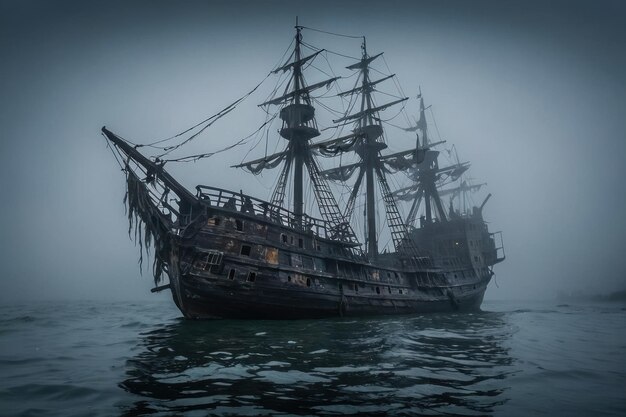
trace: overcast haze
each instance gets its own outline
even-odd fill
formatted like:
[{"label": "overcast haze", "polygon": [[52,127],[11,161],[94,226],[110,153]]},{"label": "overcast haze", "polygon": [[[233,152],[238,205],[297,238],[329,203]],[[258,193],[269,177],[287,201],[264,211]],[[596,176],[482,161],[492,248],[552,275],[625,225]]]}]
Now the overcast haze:
[{"label": "overcast haze", "polygon": [[[0,162],[3,199],[0,298],[2,302],[68,298],[134,299],[148,297],[153,282],[149,272],[139,277],[138,250],[129,239],[123,205],[124,178],[99,132],[102,125],[138,143],[172,135],[216,112],[255,86],[274,67],[291,41],[295,16],[307,27],[366,36],[371,53],[381,52],[407,94],[413,97],[420,85],[433,109],[442,138],[456,145],[462,159],[472,161],[471,176],[487,184],[492,196],[484,213],[492,231],[503,230],[507,260],[495,267],[497,282],[490,285],[487,298],[550,298],[560,291],[610,292],[626,287],[626,189],[624,185],[626,148],[626,8],[620,1],[572,2],[383,2],[135,2],[1,1],[0,18],[0,94]],[[242,159],[239,151],[186,166],[167,166],[189,189],[200,183],[247,191],[260,198],[269,198],[271,181],[257,181],[225,167]],[[253,131],[264,119],[261,111],[222,120],[195,142],[190,152],[215,150]],[[340,47],[338,40],[308,31],[305,39],[321,47]],[[251,109],[265,97],[255,96]],[[406,108],[417,109],[415,101]]]}]

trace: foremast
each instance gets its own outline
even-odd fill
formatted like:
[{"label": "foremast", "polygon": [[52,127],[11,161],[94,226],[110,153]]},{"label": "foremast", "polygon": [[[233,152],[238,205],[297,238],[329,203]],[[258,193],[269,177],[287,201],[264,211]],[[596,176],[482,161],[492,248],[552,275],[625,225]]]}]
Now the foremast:
[{"label": "foremast", "polygon": [[307,152],[308,141],[313,138],[319,136],[320,132],[317,128],[314,116],[315,109],[311,104],[309,95],[307,90],[301,88],[305,85],[302,72],[301,42],[302,38],[300,26],[296,25],[294,61],[291,65],[293,69],[293,95],[292,102],[283,108],[280,112],[280,117],[283,121],[283,126],[280,131],[281,136],[289,141],[292,148],[294,168],[293,195],[293,209],[297,221],[301,218],[304,211],[303,192],[303,173],[304,157]]},{"label": "foremast", "polygon": [[333,230],[334,238],[349,243],[354,247],[359,245],[357,238],[349,224],[344,218],[329,187],[320,173],[320,168],[311,151],[310,140],[320,135],[315,117],[315,109],[311,102],[310,92],[324,86],[328,86],[340,77],[335,77],[307,86],[303,73],[303,66],[324,50],[320,50],[303,58],[301,48],[303,27],[298,25],[297,20],[294,50],[285,64],[276,69],[273,73],[291,71],[291,76],[283,94],[264,102],[259,106],[282,105],[278,115],[282,121],[282,126],[278,134],[288,142],[284,151],[233,166],[246,169],[256,175],[263,170],[283,164],[276,186],[272,194],[271,204],[283,207],[290,173],[293,172],[293,210],[295,222],[289,226],[302,229],[306,227],[303,221],[305,216],[304,195],[304,167],[307,169],[321,216],[329,223]]},{"label": "foremast", "polygon": [[382,137],[383,131],[382,127],[374,118],[374,112],[371,110],[375,107],[372,100],[372,87],[369,75],[369,63],[377,57],[370,58],[367,53],[366,41],[364,37],[362,47],[362,59],[360,63],[350,66],[354,68],[360,68],[362,77],[361,92],[361,115],[358,119],[356,132],[364,135],[362,145],[356,149],[362,161],[365,173],[366,185],[366,211],[367,253],[370,258],[375,258],[378,254],[378,243],[376,229],[376,207],[374,183],[375,169],[379,164],[378,158],[381,151],[388,147],[385,143],[377,139]]}]

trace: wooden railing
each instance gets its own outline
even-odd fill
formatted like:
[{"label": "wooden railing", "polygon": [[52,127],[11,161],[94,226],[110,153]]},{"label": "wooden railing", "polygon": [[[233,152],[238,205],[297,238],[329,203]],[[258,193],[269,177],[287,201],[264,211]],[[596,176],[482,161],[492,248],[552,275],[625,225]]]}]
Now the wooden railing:
[{"label": "wooden railing", "polygon": [[244,194],[209,186],[201,185],[196,186],[197,193],[197,197],[205,203],[219,208],[261,217],[276,224],[291,228],[298,229],[304,233],[312,233],[317,236],[323,238],[336,240],[346,243],[351,243],[346,239],[341,226],[334,226],[323,220],[311,217],[305,214],[298,216],[294,213],[282,207],[270,203]]}]

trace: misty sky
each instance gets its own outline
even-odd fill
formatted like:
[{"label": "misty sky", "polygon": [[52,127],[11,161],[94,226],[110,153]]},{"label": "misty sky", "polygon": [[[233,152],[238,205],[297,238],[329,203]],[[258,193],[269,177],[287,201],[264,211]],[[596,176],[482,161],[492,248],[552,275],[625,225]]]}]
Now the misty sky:
[{"label": "misty sky", "polygon": [[[498,286],[490,284],[487,298],[548,298],[563,290],[603,293],[626,287],[626,165],[626,8],[620,1],[570,2],[445,1],[441,2],[248,2],[4,1],[0,1],[0,130],[0,163],[3,198],[0,302],[69,298],[134,299],[148,297],[153,282],[148,270],[139,276],[138,250],[129,239],[123,205],[124,178],[99,132],[103,125],[134,142],[147,142],[174,134],[216,112],[255,86],[277,63],[292,39],[295,15],[303,25],[330,31],[367,36],[371,53],[382,52],[406,93],[414,98],[419,85],[433,109],[441,136],[456,146],[462,159],[472,161],[471,176],[486,183],[493,196],[484,210],[491,230],[503,230],[508,260],[495,267]],[[271,181],[254,179],[226,167],[241,160],[243,149],[185,166],[171,166],[172,171],[189,189],[200,183],[243,190],[261,198],[269,198]],[[216,150],[254,130],[265,116],[255,106],[266,97],[257,95],[244,113],[221,121],[195,142],[189,152]],[[305,31],[305,39],[320,47],[360,50],[358,42]],[[418,109],[415,100],[406,109]]]}]

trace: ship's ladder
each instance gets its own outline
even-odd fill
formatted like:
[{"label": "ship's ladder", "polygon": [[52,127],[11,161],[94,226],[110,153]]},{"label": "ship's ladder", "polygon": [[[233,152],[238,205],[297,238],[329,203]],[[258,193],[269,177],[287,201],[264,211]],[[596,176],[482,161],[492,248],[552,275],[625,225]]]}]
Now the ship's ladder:
[{"label": "ship's ladder", "polygon": [[386,215],[388,226],[390,230],[394,246],[396,251],[419,259],[420,255],[414,243],[409,237],[408,229],[400,214],[385,176],[380,168],[376,167],[379,184],[382,191],[382,195],[385,206]]},{"label": "ship's ladder", "polygon": [[322,218],[330,224],[334,232],[336,238],[354,244],[359,243],[353,230],[349,223],[342,214],[331,190],[321,176],[319,167],[314,159],[310,155],[305,160],[313,186],[315,195]]}]

